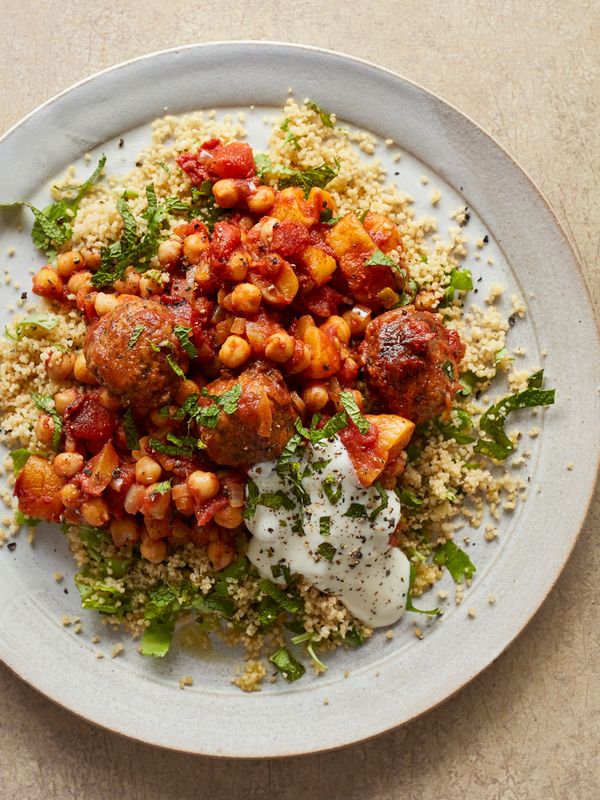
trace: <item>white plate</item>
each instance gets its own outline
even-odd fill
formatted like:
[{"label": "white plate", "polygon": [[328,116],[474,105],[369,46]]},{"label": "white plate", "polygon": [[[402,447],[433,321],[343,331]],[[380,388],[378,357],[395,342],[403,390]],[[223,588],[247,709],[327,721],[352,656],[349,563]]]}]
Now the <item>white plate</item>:
[{"label": "white plate", "polygon": [[[55,701],[101,726],[153,744],[196,753],[242,757],[291,755],[333,748],[371,737],[420,715],[455,693],[495,659],[527,623],[553,586],[572,548],[585,516],[597,471],[600,367],[598,340],[589,298],[573,253],[544,199],[517,165],[484,131],[443,101],[395,74],[350,57],[300,46],[239,42],[196,46],[163,52],[122,64],[78,84],[40,107],[0,140],[2,199],[46,200],[48,181],[88,151],[107,153],[110,173],[125,171],[148,136],[148,123],[158,116],[204,108],[255,110],[249,117],[250,143],[264,146],[267,130],[261,121],[267,110],[281,108],[291,86],[297,98],[310,97],[345,121],[397,142],[404,154],[398,165],[391,158],[397,150],[381,146],[380,152],[400,186],[418,199],[417,210],[430,213],[429,191],[441,187],[444,198],[436,211],[443,233],[453,209],[466,203],[473,214],[466,231],[475,239],[487,232],[492,240],[481,261],[466,259],[475,276],[484,275],[478,297],[482,302],[488,282],[500,281],[525,297],[529,314],[512,329],[510,344],[526,347],[525,367],[546,367],[547,385],[557,388],[557,404],[536,419],[544,433],[526,444],[533,454],[522,474],[531,476],[531,493],[515,514],[502,519],[500,540],[488,545],[478,531],[470,553],[479,570],[462,607],[449,603],[443,620],[428,627],[423,642],[415,638],[408,614],[391,642],[380,635],[359,650],[335,653],[326,674],[288,685],[280,681],[251,696],[228,684],[234,665],[231,655],[218,650],[206,661],[179,652],[159,663],[141,658],[129,644],[125,657],[110,660],[110,647],[126,638],[109,633],[93,614],[80,611],[66,546],[57,527],[42,530],[32,550],[21,535],[16,551],[0,550],[0,657],[20,676]],[[26,233],[4,224],[0,238],[0,253],[12,246],[18,250],[10,264],[26,289],[29,269],[41,263]],[[64,613],[82,616],[85,633],[79,636],[59,624]],[[16,290],[2,286],[2,313],[16,298]],[[176,682],[181,674],[193,674],[195,685],[181,692]],[[63,585],[52,580],[54,570],[67,573]],[[93,646],[89,635],[98,630],[103,642]],[[469,619],[466,607],[475,607],[478,617]],[[498,597],[494,607],[485,602],[491,593]],[[431,179],[426,189],[419,180],[424,173]]]}]

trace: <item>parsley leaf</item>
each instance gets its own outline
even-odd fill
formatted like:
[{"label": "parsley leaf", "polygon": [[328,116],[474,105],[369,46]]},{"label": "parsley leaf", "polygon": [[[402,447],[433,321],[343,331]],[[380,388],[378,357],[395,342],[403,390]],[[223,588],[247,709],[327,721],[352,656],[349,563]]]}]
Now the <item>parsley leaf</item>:
[{"label": "parsley leaf", "polygon": [[325,111],[319,106],[314,102],[312,101],[307,104],[308,108],[315,112],[320,118],[323,125],[329,128],[333,128],[334,126],[331,114]]},{"label": "parsley leaf", "polygon": [[101,266],[92,278],[92,285],[97,288],[112,285],[122,278],[128,266],[134,266],[140,273],[150,269],[150,261],[157,251],[163,225],[170,215],[176,212],[189,211],[189,207],[177,198],[168,198],[161,202],[158,202],[154,185],[150,183],[146,188],[147,207],[141,216],[145,223],[145,230],[143,234],[139,233],[137,223],[127,203],[127,193],[123,194],[116,203],[123,222],[123,229],[121,238],[110,245],[101,249]]},{"label": "parsley leaf", "polygon": [[13,473],[16,477],[23,468],[32,454],[28,449],[20,448],[9,453],[10,456],[13,462]]},{"label": "parsley leaf", "polygon": [[106,156],[102,155],[96,168],[90,177],[79,186],[77,194],[73,197],[64,197],[40,210],[27,201],[2,204],[3,207],[20,206],[27,206],[32,212],[35,219],[31,234],[32,240],[35,247],[45,252],[50,260],[54,259],[59,248],[71,239],[73,234],[72,221],[76,214],[80,201],[99,177],[106,163]]},{"label": "parsley leaf", "polygon": [[59,317],[55,315],[44,312],[36,312],[26,316],[19,321],[12,331],[7,325],[5,328],[5,336],[12,341],[18,341],[27,334],[36,333],[38,328],[45,331],[51,331],[58,325]]},{"label": "parsley leaf", "polygon": [[332,561],[336,554],[337,550],[334,546],[327,542],[323,542],[318,546],[317,551],[318,555],[326,559],[327,561],[332,562]]},{"label": "parsley leaf", "polygon": [[193,358],[197,357],[198,353],[196,348],[189,338],[192,333],[192,328],[190,327],[180,325],[176,325],[173,330],[181,344],[182,348],[189,357],[193,359]]},{"label": "parsley leaf", "polygon": [[129,450],[139,450],[139,437],[136,424],[132,413],[131,409],[127,409],[123,417],[123,427],[126,440],[126,444]]},{"label": "parsley leaf", "polygon": [[276,180],[279,190],[291,186],[297,186],[303,189],[305,197],[309,196],[310,189],[314,187],[323,188],[338,175],[338,165],[334,168],[324,163],[318,167],[299,170],[277,163],[273,163],[267,155],[258,154],[254,157],[259,178],[262,182],[268,176]]},{"label": "parsley leaf", "polygon": [[370,257],[364,263],[365,266],[388,266],[398,270],[398,265],[390,257],[383,253],[380,249],[376,249]]},{"label": "parsley leaf", "polygon": [[450,573],[455,583],[460,584],[466,579],[471,578],[476,569],[474,565],[467,554],[456,545],[451,539],[445,543],[437,547],[434,552],[433,559],[434,563],[445,566]]},{"label": "parsley leaf", "polygon": [[367,419],[363,416],[356,402],[353,392],[349,390],[345,390],[340,393],[340,400],[349,417],[358,429],[361,434],[365,434],[369,432],[370,428],[370,424]]},{"label": "parsley leaf", "polygon": [[515,410],[553,404],[555,400],[555,390],[545,390],[541,389],[543,378],[543,369],[532,375],[529,380],[527,389],[504,398],[489,408],[481,417],[479,423],[480,430],[490,438],[480,438],[474,448],[475,452],[486,455],[497,460],[502,460],[515,450],[515,446],[504,430],[506,419],[509,413]]},{"label": "parsley leaf", "polygon": [[56,409],[53,400],[50,396],[44,396],[38,393],[33,393],[31,396],[34,403],[39,409],[49,415],[53,419],[54,427],[52,441],[52,449],[57,452],[60,450],[63,426],[62,417]]},{"label": "parsley leaf", "polygon": [[145,329],[145,325],[137,324],[134,328],[127,345],[128,350],[132,350],[135,345],[139,339],[142,333]]},{"label": "parsley leaf", "polygon": [[269,660],[288,682],[292,682],[302,677],[306,670],[304,666],[292,656],[286,648],[282,647],[277,650],[270,658]]},{"label": "parsley leaf", "polygon": [[406,611],[421,613],[432,616],[438,616],[442,611],[437,607],[430,610],[425,610],[417,608],[413,605],[412,598],[412,591],[416,575],[416,569],[413,563],[410,563],[410,568],[409,587],[406,599]]}]

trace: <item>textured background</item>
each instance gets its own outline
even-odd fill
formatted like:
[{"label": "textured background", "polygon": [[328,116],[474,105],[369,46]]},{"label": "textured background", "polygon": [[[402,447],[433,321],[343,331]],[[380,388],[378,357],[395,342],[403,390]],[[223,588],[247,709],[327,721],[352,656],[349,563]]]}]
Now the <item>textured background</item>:
[{"label": "textured background", "polygon": [[[250,38],[301,42],[345,51],[394,69],[446,98],[484,126],[519,160],[550,200],[581,259],[596,305],[600,309],[600,2],[540,2],[528,4],[513,0],[407,0],[400,2],[249,0],[235,4],[152,0],[90,2],[86,0],[2,0],[0,15],[5,44],[0,53],[0,130],[6,129],[43,100],[91,73],[125,59],[157,49],[199,41]],[[538,615],[513,646],[468,688],[437,710],[404,728],[373,741],[335,753],[281,761],[245,762],[214,761],[164,752],[101,731],[59,709],[0,666],[0,800],[93,800],[178,798],[307,798],[458,800],[598,799],[600,793],[600,620],[597,586],[600,575],[600,552],[592,539],[600,524],[600,496],[597,491],[588,522],[564,574]],[[304,726],[310,736],[310,719],[290,721]]]}]

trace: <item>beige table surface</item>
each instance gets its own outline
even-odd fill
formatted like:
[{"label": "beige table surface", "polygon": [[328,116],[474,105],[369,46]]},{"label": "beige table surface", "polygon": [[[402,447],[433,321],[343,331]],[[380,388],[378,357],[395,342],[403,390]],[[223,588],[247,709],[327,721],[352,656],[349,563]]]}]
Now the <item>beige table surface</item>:
[{"label": "beige table surface", "polygon": [[[213,3],[172,0],[49,1],[1,0],[0,15],[4,46],[0,51],[0,129],[4,130],[42,101],[81,78],[121,60],[158,49],[198,41],[250,38],[301,42],[349,52],[394,69],[446,98],[484,126],[517,158],[549,198],[577,250],[599,308],[600,297],[600,3],[463,0],[430,1],[274,0]],[[156,750],[97,729],[57,707],[0,666],[0,799],[28,800],[199,798],[300,798],[482,800],[534,800],[550,798],[596,800],[600,797],[600,656],[598,584],[600,580],[600,549],[594,538],[600,524],[600,496],[597,492],[588,522],[564,574],[539,613],[515,644],[469,687],[433,713],[382,738],[338,752],[299,759],[256,762],[215,761]]]}]

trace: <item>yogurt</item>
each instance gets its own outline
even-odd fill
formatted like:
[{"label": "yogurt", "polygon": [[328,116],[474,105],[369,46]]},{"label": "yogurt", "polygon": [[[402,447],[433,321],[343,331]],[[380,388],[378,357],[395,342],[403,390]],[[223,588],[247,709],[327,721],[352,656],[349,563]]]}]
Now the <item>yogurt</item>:
[{"label": "yogurt", "polygon": [[371,627],[382,627],[396,622],[404,612],[409,585],[410,563],[400,549],[389,546],[389,539],[401,518],[401,505],[395,493],[380,487],[363,487],[359,482],[349,455],[338,435],[330,439],[307,445],[296,474],[300,478],[300,490],[289,477],[278,473],[276,461],[264,462],[252,468],[248,476],[254,483],[248,497],[250,508],[254,505],[252,495],[257,501],[253,515],[245,522],[253,536],[249,544],[248,557],[262,575],[281,585],[285,583],[284,570],[302,575],[324,593],[338,596],[354,616]]}]

